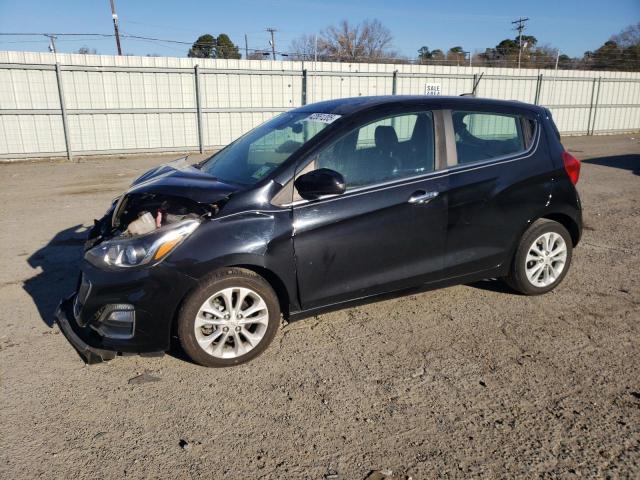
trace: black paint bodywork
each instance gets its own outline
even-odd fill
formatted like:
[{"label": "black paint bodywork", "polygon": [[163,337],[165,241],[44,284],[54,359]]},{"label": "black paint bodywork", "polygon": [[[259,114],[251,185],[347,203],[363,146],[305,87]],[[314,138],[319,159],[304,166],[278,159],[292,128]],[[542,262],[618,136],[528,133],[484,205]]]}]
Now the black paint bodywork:
[{"label": "black paint bodywork", "polygon": [[[82,322],[91,324],[105,303],[129,303],[136,307],[135,335],[130,339],[118,340],[101,337],[93,329],[79,327],[72,318],[66,320],[87,345],[101,349],[138,353],[168,350],[170,344],[172,327],[182,302],[201,280],[217,269],[238,265],[258,272],[274,287],[286,317],[296,319],[416,287],[422,290],[506,275],[519,238],[531,223],[541,217],[557,219],[569,229],[576,245],[583,230],[579,195],[562,167],[562,146],[547,109],[522,103],[462,97],[413,97],[391,96],[335,100],[301,107],[300,111],[337,114],[342,116],[301,148],[270,175],[252,187],[222,183],[191,166],[161,166],[136,180],[124,197],[157,194],[183,199],[209,212],[199,228],[160,264],[136,269],[103,270],[83,261],[82,272],[93,286],[81,312]],[[531,148],[515,156],[465,165],[453,165],[427,174],[315,200],[296,200],[292,184],[320,149],[352,128],[377,118],[418,108],[432,111],[445,110],[485,111],[517,114],[533,120],[537,126]],[[423,205],[408,202],[412,195],[435,191],[439,195]],[[435,132],[441,144],[451,132],[441,128]],[[115,203],[103,222],[112,219],[119,206]]]}]

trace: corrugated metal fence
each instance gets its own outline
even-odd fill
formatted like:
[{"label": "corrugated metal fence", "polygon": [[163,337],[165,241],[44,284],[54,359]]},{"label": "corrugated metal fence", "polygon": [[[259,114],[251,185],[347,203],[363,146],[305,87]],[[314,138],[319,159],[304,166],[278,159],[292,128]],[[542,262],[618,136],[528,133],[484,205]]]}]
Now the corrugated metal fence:
[{"label": "corrugated metal fence", "polygon": [[457,95],[470,92],[475,81],[481,75],[477,96],[517,100],[549,106],[562,134],[600,134],[640,130],[640,72],[622,72],[530,70],[473,67],[226,60],[155,57],[126,57],[14,52],[0,52],[0,158],[19,158],[161,151],[201,151],[220,148],[251,128],[281,112],[308,103],[349,96],[395,94],[424,94],[427,83],[439,85],[442,95]]}]

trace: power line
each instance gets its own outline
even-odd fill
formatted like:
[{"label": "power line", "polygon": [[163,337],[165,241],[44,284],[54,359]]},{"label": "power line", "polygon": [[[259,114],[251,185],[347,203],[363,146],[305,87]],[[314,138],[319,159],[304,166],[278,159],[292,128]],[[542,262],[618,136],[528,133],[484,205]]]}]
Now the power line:
[{"label": "power line", "polygon": [[[637,69],[637,56],[632,52],[618,51],[606,56],[593,55],[581,58],[573,58],[561,68],[605,69],[609,67],[626,70]],[[456,65],[459,60],[455,59],[430,59],[426,62],[421,62],[417,59],[404,57],[394,57],[375,59],[360,57],[346,59],[346,58],[334,55],[328,55],[318,52],[318,61],[341,61],[381,63],[401,63],[405,64],[416,63],[439,65]],[[99,39],[104,40],[114,38],[115,34],[91,33],[36,33],[18,32],[12,33],[0,32],[0,36],[7,37],[44,36],[50,40],[51,36],[55,37],[55,42],[63,42],[86,41],[90,39]],[[148,42],[170,48],[168,44],[189,46],[196,45],[211,46],[210,42],[192,42],[143,36],[121,32],[120,37],[138,41]],[[255,52],[270,56],[279,55],[297,60],[315,60],[315,48],[308,52],[297,52],[277,51],[273,44],[270,53],[266,52],[264,48],[250,48],[247,41],[245,45],[245,56],[249,52]],[[481,54],[477,54],[473,61],[474,65],[490,67],[515,67],[516,60],[511,58],[482,58]],[[538,68],[553,69],[558,56],[554,55],[548,58],[528,58],[524,68]],[[517,62],[518,69],[522,67],[522,57]],[[28,40],[24,43],[35,41]]]},{"label": "power line", "polygon": [[92,33],[41,33],[43,32],[36,33],[14,32],[10,33],[4,32],[0,32],[0,36],[35,36],[50,35],[48,34],[59,36],[90,36],[97,37],[95,36],[102,37],[114,37],[114,34]]}]

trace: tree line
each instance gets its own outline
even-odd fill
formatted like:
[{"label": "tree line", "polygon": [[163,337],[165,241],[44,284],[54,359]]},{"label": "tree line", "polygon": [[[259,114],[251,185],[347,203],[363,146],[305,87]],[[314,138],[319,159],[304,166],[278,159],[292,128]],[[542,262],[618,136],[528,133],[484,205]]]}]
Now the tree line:
[{"label": "tree line", "polygon": [[[580,57],[570,57],[551,45],[540,44],[535,36],[529,35],[501,40],[498,44],[483,51],[469,52],[459,44],[445,50],[437,48],[431,49],[426,45],[419,48],[414,58],[399,55],[393,47],[393,37],[390,30],[378,20],[374,19],[355,24],[345,20],[326,28],[315,35],[303,35],[293,40],[285,52],[275,52],[280,58],[294,60],[307,60],[349,62],[390,63],[412,63],[432,65],[466,65],[496,67],[515,67],[519,65],[523,68],[609,70],[640,71],[640,23],[633,24],[611,37],[595,50],[586,52]],[[187,56],[197,58],[243,59],[239,48],[226,33],[221,33],[217,36],[209,34],[199,36],[188,51]],[[247,49],[244,56],[248,59],[272,59],[272,50],[266,49]],[[84,47],[77,53],[97,53]]]}]

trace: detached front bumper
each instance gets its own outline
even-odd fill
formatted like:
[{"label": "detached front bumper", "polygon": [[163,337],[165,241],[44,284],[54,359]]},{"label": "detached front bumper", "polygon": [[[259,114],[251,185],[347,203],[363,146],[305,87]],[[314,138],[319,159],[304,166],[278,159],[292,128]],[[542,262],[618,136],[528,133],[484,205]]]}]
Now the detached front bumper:
[{"label": "detached front bumper", "polygon": [[78,352],[87,364],[93,364],[111,360],[117,355],[116,351],[102,349],[89,344],[87,328],[80,328],[73,317],[72,307],[75,294],[61,301],[55,313],[55,318],[61,330],[67,339]]},{"label": "detached front bumper", "polygon": [[107,271],[96,268],[85,261],[82,265],[77,292],[62,301],[56,312],[56,320],[66,337],[87,363],[96,363],[112,359],[119,353],[147,355],[156,355],[170,349],[172,324],[178,308],[185,296],[196,284],[195,280],[181,273],[175,268],[156,267],[127,271]]}]

